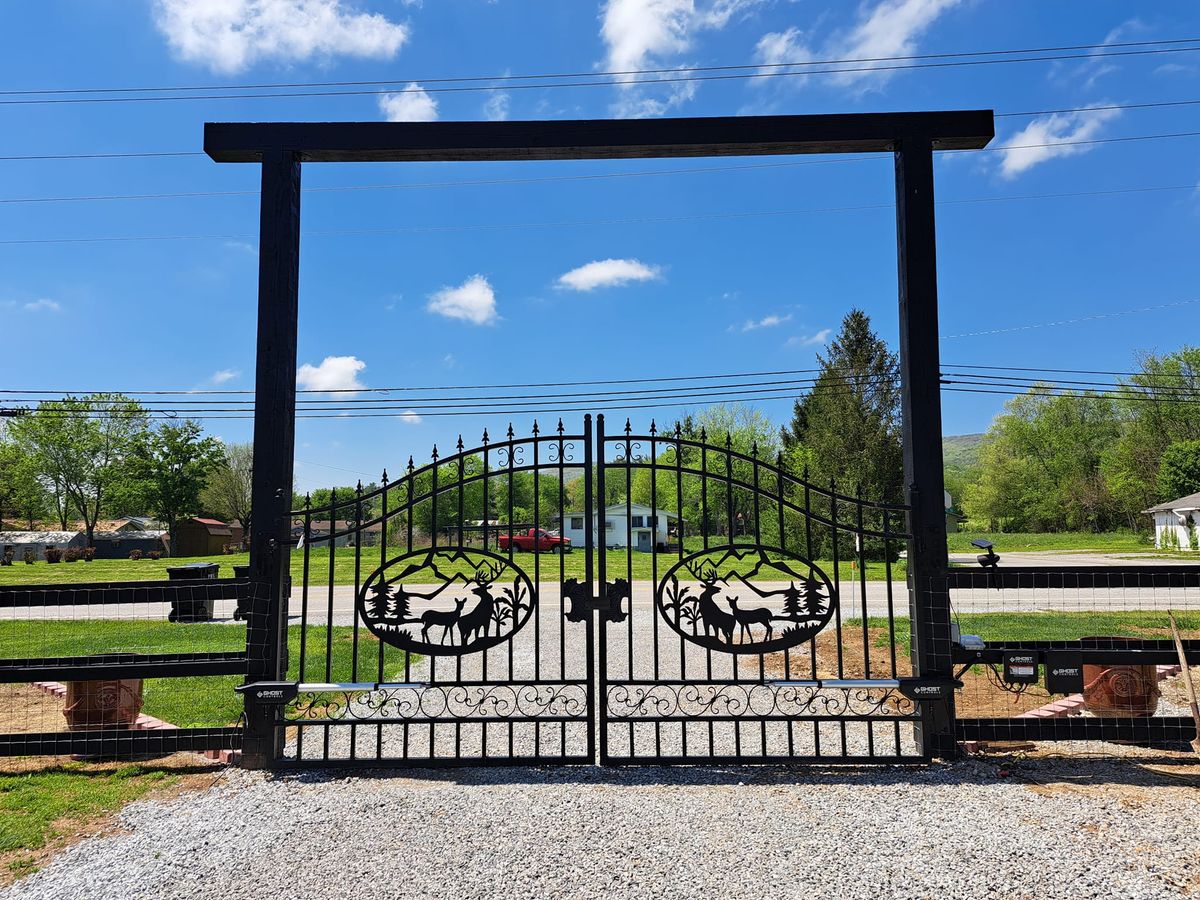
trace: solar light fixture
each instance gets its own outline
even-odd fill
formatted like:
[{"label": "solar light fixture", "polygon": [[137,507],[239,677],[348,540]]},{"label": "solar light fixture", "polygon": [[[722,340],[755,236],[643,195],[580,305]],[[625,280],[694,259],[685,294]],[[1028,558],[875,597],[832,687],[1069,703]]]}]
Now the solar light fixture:
[{"label": "solar light fixture", "polygon": [[993,543],[985,539],[980,538],[971,540],[972,546],[986,551],[985,553],[977,555],[977,560],[982,567],[987,568],[996,568],[1000,558],[994,551],[993,547]]}]

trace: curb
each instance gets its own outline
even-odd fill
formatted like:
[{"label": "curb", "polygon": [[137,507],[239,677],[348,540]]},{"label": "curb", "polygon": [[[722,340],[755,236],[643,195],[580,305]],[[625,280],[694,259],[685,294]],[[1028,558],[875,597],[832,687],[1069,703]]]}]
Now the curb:
[{"label": "curb", "polygon": [[[151,731],[160,730],[176,730],[179,726],[145,714],[140,714],[131,726],[131,730]],[[209,750],[205,751],[193,751],[198,755],[207,759],[225,764],[232,764],[237,762],[240,757],[240,751],[232,750]],[[60,698],[65,698],[67,691],[66,685],[58,682],[49,681],[47,682],[33,682],[32,686],[46,694]]]}]

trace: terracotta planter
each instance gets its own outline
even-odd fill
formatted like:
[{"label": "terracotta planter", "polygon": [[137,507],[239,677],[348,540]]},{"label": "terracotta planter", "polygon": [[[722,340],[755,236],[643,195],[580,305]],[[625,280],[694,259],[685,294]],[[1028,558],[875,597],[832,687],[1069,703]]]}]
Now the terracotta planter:
[{"label": "terracotta planter", "polygon": [[[1089,713],[1101,717],[1136,718],[1153,716],[1158,707],[1159,695],[1156,665],[1085,665],[1083,669],[1084,690],[1083,694]],[[1084,645],[1091,641],[1114,647],[1134,639],[1114,637],[1100,638],[1084,638]]]},{"label": "terracotta planter", "polygon": [[101,680],[68,682],[64,712],[69,731],[83,731],[131,728],[139,716],[143,703],[143,685],[141,679],[111,679]]}]

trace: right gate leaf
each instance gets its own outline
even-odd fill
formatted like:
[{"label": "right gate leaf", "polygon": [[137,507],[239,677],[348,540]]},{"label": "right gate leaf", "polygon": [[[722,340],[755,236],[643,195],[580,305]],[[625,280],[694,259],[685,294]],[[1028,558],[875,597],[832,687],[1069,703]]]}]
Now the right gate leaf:
[{"label": "right gate leaf", "polygon": [[737,654],[760,654],[780,651],[810,640],[830,622],[838,603],[837,592],[827,575],[814,563],[787,551],[757,546],[749,547],[730,546],[705,550],[683,558],[669,569],[657,586],[655,598],[661,615],[680,636],[702,647]]}]

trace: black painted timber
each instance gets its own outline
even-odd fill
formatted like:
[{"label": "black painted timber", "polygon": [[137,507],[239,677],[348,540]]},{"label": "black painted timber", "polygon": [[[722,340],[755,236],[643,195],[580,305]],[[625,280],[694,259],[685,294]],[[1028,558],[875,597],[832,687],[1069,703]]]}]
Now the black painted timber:
[{"label": "black painted timber", "polygon": [[977,149],[986,146],[995,134],[992,110],[646,119],[473,122],[335,122],[205,123],[204,150],[215,162],[260,162],[268,152],[293,152],[300,162],[525,160],[737,156],[785,154],[888,152],[900,142],[919,137],[932,143],[933,149]]},{"label": "black painted timber", "polygon": [[142,730],[110,729],[93,731],[73,731],[37,733],[0,734],[0,757],[11,756],[56,755],[75,754],[111,758],[133,758],[149,756],[162,756],[181,751],[234,750],[242,747],[242,729],[234,727]]},{"label": "black painted timber", "polygon": [[944,573],[949,589],[983,589],[987,588],[1030,589],[1149,588],[1192,588],[1200,586],[1200,565],[1174,565],[1085,566],[1044,568],[1035,567],[953,568]]},{"label": "black painted timber", "polygon": [[77,681],[138,678],[162,678],[225,675],[244,675],[247,670],[247,655],[243,652],[162,655],[154,654],[106,654],[100,658],[93,656],[29,658],[0,660],[0,683],[26,683],[38,681]]},{"label": "black painted timber", "polygon": [[58,606],[166,603],[189,601],[240,599],[248,590],[247,579],[197,579],[193,580],[132,582],[110,582],[45,585],[28,585],[0,587],[0,608],[26,608]]}]

